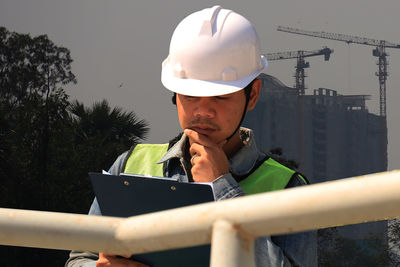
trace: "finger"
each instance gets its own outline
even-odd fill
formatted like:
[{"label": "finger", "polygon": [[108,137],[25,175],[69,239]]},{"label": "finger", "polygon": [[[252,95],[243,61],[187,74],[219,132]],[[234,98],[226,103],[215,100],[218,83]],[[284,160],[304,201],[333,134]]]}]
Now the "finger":
[{"label": "finger", "polygon": [[125,257],[128,255],[118,255],[99,253],[99,260],[100,260],[102,264],[107,264],[104,266],[110,266],[110,264],[113,266],[120,266],[139,267],[149,267],[149,266],[139,262],[130,260],[128,259],[122,258],[120,257]]},{"label": "finger", "polygon": [[191,144],[193,143],[197,143],[202,145],[205,146],[210,147],[215,146],[215,143],[209,139],[209,138],[204,135],[200,134],[193,130],[189,129],[185,129],[184,132],[189,138]]},{"label": "finger", "polygon": [[133,255],[124,254],[126,255],[117,255],[124,258],[128,258],[128,259]]},{"label": "finger", "polygon": [[195,155],[200,156],[205,154],[205,150],[206,150],[205,146],[202,145],[198,143],[194,143],[190,146],[189,151],[190,155],[193,156]]},{"label": "finger", "polygon": [[192,156],[190,160],[191,165],[194,166],[195,164],[195,159],[199,157],[196,153],[195,155]]},{"label": "finger", "polygon": [[119,255],[111,254],[103,253],[99,253],[99,256],[102,255],[105,257],[121,257],[130,259],[129,258],[133,255],[124,254],[126,255]]}]

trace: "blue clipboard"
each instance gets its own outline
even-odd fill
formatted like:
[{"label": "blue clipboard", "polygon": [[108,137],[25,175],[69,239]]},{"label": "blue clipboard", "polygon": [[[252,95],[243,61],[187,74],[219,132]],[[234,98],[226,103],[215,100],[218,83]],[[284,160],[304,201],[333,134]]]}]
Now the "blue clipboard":
[{"label": "blue clipboard", "polygon": [[[139,175],[122,175],[118,176],[98,173],[89,173],[92,184],[102,215],[106,216],[127,217],[165,210],[214,201],[214,196],[212,186],[208,184],[192,183],[182,183],[169,178],[165,178],[157,177],[151,178]],[[146,253],[131,256],[133,260],[139,261],[153,267],[185,267],[189,266],[200,267],[204,267],[209,266],[210,260],[210,245],[202,245],[193,247]]]}]

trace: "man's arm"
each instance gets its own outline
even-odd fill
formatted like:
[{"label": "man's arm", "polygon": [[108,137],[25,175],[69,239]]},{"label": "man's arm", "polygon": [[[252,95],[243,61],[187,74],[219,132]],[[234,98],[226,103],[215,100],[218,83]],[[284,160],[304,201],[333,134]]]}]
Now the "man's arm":
[{"label": "man's arm", "polygon": [[[113,266],[117,267],[119,266],[124,267],[122,266],[131,267],[143,267],[148,266],[125,258],[128,258],[131,256],[122,256],[124,257],[119,256],[111,255],[100,253],[99,254],[92,252],[87,252],[71,251],[69,258],[66,263],[64,267],[92,267]],[[101,212],[96,198],[95,198],[90,208],[89,215],[95,215],[100,216]]]},{"label": "man's arm", "polygon": [[[96,267],[96,262],[99,258],[99,254],[94,252],[71,251],[68,259],[66,263],[65,262],[65,267]],[[113,164],[109,170],[109,174],[110,173],[114,175],[119,175],[122,169],[123,162],[128,152],[124,152],[126,153],[121,154]],[[98,203],[96,197],[91,206],[88,214],[91,215],[102,216],[101,211]]]},{"label": "man's arm", "polygon": [[[65,262],[65,267],[94,267],[96,266],[96,262],[98,259],[98,254],[94,252],[71,251],[69,255],[69,257],[66,263]],[[91,206],[89,211],[89,215],[96,215],[100,216],[101,212],[96,198],[95,198]]]}]

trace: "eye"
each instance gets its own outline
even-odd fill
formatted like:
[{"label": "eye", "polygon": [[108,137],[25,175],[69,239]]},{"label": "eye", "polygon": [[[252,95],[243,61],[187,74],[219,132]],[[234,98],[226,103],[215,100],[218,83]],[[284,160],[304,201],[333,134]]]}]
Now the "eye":
[{"label": "eye", "polygon": [[193,96],[189,96],[185,95],[183,96],[185,100],[192,100],[197,98]]}]

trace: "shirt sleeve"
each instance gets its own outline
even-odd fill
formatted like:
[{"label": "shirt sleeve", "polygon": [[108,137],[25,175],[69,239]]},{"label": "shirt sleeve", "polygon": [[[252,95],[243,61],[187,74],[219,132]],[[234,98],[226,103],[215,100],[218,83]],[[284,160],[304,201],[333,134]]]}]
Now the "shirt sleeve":
[{"label": "shirt sleeve", "polygon": [[[98,253],[92,252],[71,251],[69,255],[69,257],[66,263],[65,262],[65,267],[94,267],[96,266],[96,262],[98,259]],[[89,215],[101,215],[101,212],[96,198],[95,198],[91,206],[89,211]]]},{"label": "shirt sleeve", "polygon": [[232,174],[228,173],[221,176],[214,180],[212,184],[213,184],[215,200],[217,201],[221,200],[228,199],[240,196],[244,196],[245,194],[243,190],[233,177]]},{"label": "shirt sleeve", "polygon": [[[71,251],[68,259],[65,264],[65,267],[95,267],[98,259],[98,253],[92,252]],[[109,170],[109,174],[110,173],[114,175],[118,175],[122,170],[123,163],[128,152],[124,152],[126,153],[121,154],[113,164]],[[93,201],[88,214],[96,216],[101,216],[101,211],[98,203],[96,197]]]}]

